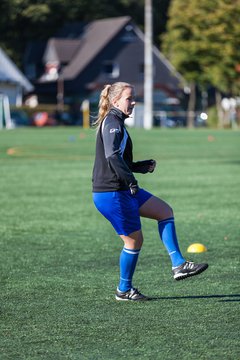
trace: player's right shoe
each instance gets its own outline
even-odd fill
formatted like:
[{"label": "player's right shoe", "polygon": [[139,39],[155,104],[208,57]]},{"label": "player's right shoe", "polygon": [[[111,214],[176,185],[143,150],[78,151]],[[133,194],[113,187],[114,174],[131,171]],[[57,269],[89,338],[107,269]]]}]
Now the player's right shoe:
[{"label": "player's right shoe", "polygon": [[121,292],[121,291],[117,289],[115,296],[116,300],[121,301],[144,301],[149,300],[147,297],[139,292],[138,289],[134,288],[131,289],[125,292]]},{"label": "player's right shoe", "polygon": [[206,270],[208,268],[208,264],[207,263],[199,264],[193,263],[195,262],[186,261],[181,265],[177,267],[172,270],[174,279],[176,280],[180,280],[184,279],[188,277],[194,276],[199,274]]}]

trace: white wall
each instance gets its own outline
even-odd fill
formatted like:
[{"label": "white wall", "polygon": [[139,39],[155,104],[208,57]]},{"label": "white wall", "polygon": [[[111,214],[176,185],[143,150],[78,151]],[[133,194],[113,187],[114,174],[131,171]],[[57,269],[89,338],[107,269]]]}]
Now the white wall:
[{"label": "white wall", "polygon": [[22,104],[22,92],[21,88],[18,84],[4,83],[0,83],[0,93],[1,93],[8,96],[9,102],[10,105],[21,106]]}]

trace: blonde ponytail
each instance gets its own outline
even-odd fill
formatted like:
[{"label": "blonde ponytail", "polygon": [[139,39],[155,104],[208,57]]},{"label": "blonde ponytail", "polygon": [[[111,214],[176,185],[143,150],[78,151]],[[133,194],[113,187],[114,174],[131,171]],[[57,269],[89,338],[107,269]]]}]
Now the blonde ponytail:
[{"label": "blonde ponytail", "polygon": [[109,84],[105,85],[100,95],[100,98],[98,106],[99,110],[97,119],[93,124],[97,129],[98,130],[102,122],[106,116],[113,104],[113,100],[121,97],[121,95],[124,89],[128,87],[132,87],[132,85],[128,83],[124,82],[117,82],[111,85]]}]

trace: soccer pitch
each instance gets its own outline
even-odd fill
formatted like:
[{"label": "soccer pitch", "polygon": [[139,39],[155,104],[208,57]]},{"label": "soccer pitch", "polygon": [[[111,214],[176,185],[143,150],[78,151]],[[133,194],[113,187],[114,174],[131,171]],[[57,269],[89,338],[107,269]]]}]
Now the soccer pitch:
[{"label": "soccer pitch", "polygon": [[[209,269],[201,275],[178,282],[173,280],[169,258],[158,236],[157,225],[154,221],[143,219],[142,224],[145,239],[134,278],[134,285],[147,295],[153,297],[151,301],[140,303],[116,302],[114,296],[118,280],[118,260],[122,245],[109,224],[95,209],[91,196],[91,176],[95,146],[95,131],[73,127],[69,128],[18,129],[0,132],[0,284],[0,360],[10,360],[114,359],[205,360],[236,360],[240,358],[239,341],[239,304],[240,298],[239,273],[240,207],[240,131],[201,129],[196,130],[168,129],[154,129],[150,131],[139,129],[129,129],[133,140],[135,161],[152,158],[157,160],[157,168],[153,174],[137,175],[140,185],[168,202],[173,207],[180,246],[187,259],[209,263]],[[209,251],[199,254],[187,254],[188,245],[196,242],[203,243]]]}]

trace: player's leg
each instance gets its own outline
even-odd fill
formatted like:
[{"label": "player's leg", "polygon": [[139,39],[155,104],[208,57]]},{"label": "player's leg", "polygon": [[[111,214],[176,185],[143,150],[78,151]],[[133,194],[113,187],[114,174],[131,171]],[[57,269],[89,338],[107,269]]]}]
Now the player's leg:
[{"label": "player's leg", "polygon": [[143,241],[142,230],[137,231],[132,233],[127,236],[125,235],[120,235],[120,236],[124,243],[124,246],[120,255],[119,266],[120,264],[120,279],[118,287],[119,290],[124,292],[132,288],[132,280],[133,276],[137,263],[139,254],[142,246]]},{"label": "player's leg", "polygon": [[149,218],[154,219],[158,221],[164,220],[168,218],[172,218],[174,216],[172,208],[166,202],[159,198],[155,196],[152,196],[142,204],[139,210],[140,212],[140,216]]},{"label": "player's leg", "polygon": [[168,204],[159,198],[152,196],[142,204],[139,210],[141,216],[157,220],[158,222],[158,228],[160,237],[164,245],[167,250],[171,260],[174,279],[179,280],[183,279],[187,277],[196,275],[202,272],[208,268],[208,264],[196,264],[192,262],[186,261],[181,253],[179,246],[175,227],[173,210]]},{"label": "player's leg", "polygon": [[124,243],[124,246],[129,249],[141,249],[143,242],[143,236],[141,228],[140,230],[134,232],[126,236],[127,235],[120,235],[120,236]]},{"label": "player's leg", "polygon": [[124,246],[120,255],[119,266],[120,264],[120,279],[116,294],[116,300],[146,300],[148,299],[135,288],[133,287],[132,283],[132,279],[134,274],[138,259],[139,254],[142,246],[143,240],[143,235],[141,229],[128,235],[119,235],[124,242]]},{"label": "player's leg", "polygon": [[171,260],[173,268],[182,265],[185,261],[185,260],[181,253],[178,243],[177,235],[175,229],[174,216],[172,208],[165,202],[159,198],[152,196],[141,206],[139,211],[141,216],[157,220],[158,222],[158,228],[160,237],[164,245],[167,250]]},{"label": "player's leg", "polygon": [[139,207],[137,199],[130,194],[130,190],[125,192],[103,193],[94,193],[94,203],[98,210],[110,221],[116,232],[120,236],[124,243],[120,256],[119,267],[120,265],[120,279],[116,294],[116,300],[144,300],[147,298],[132,287],[132,280],[143,241],[139,211]]},{"label": "player's leg", "polygon": [[120,278],[117,292],[125,293],[130,291],[133,287],[132,280],[135,270],[142,245],[143,241],[143,234],[142,234],[138,203],[137,201],[131,194],[125,193],[120,195],[120,207],[115,207],[115,212],[118,208],[118,214],[114,226],[124,243],[124,245],[120,255],[119,263],[120,269]]}]

